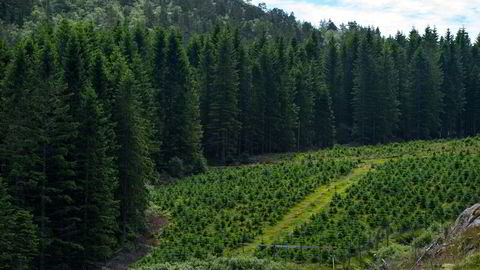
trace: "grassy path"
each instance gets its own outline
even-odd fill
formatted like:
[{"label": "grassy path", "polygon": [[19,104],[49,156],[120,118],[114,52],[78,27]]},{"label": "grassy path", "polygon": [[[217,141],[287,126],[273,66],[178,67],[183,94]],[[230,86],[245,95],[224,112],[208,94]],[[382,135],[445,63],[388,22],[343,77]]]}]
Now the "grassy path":
[{"label": "grassy path", "polygon": [[327,207],[335,193],[343,193],[349,187],[358,181],[361,177],[372,169],[372,165],[384,163],[387,160],[382,160],[366,160],[358,167],[352,170],[350,174],[339,179],[325,186],[321,186],[292,208],[290,210],[279,222],[272,226],[266,227],[263,234],[258,236],[254,241],[254,242],[244,247],[228,252],[231,255],[246,254],[251,255],[255,250],[256,246],[262,243],[266,244],[270,244],[277,239],[287,235],[296,227],[304,223],[309,222],[311,215],[319,212],[326,207]]}]

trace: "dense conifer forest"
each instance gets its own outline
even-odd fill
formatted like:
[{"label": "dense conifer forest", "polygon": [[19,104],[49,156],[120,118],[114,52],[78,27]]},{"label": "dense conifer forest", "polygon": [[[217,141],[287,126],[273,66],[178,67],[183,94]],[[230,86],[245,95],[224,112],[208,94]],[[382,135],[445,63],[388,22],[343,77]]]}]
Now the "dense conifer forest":
[{"label": "dense conifer forest", "polygon": [[423,139],[458,138],[480,134],[480,37],[471,36],[464,28],[440,33],[433,27],[385,37],[378,28],[365,27],[353,22],[337,26],[330,21],[323,21],[319,27],[297,21],[293,14],[263,6],[256,7],[239,0],[147,0],[77,1],[55,0],[0,0],[0,213],[0,269],[96,269],[119,249],[128,245],[145,230],[145,212],[149,205],[149,188],[181,177],[204,172],[208,165],[231,165],[247,162],[254,155],[326,148],[338,144],[376,144]]}]

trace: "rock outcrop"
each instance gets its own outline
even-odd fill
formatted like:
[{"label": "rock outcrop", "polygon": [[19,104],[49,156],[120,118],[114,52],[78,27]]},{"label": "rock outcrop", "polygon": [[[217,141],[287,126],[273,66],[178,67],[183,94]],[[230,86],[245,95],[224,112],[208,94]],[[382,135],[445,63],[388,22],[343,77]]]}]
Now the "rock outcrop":
[{"label": "rock outcrop", "polygon": [[468,230],[475,228],[480,228],[480,203],[476,204],[469,208],[463,211],[457,219],[451,233],[454,237]]}]

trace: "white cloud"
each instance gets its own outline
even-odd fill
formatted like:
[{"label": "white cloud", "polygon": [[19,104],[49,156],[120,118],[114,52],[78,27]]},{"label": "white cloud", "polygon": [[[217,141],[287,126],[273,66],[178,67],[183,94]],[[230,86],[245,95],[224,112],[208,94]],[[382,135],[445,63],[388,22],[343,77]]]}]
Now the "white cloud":
[{"label": "white cloud", "polygon": [[460,27],[466,27],[472,39],[476,38],[480,31],[480,0],[336,0],[335,2],[323,0],[251,0],[254,5],[265,2],[268,8],[280,8],[287,12],[294,12],[298,19],[317,25],[320,20],[328,19],[332,19],[337,25],[351,21],[355,21],[364,26],[378,26],[384,35],[394,35],[398,30],[407,34],[414,27],[421,31],[427,26],[435,26],[440,34],[444,34],[449,27],[455,33]]}]

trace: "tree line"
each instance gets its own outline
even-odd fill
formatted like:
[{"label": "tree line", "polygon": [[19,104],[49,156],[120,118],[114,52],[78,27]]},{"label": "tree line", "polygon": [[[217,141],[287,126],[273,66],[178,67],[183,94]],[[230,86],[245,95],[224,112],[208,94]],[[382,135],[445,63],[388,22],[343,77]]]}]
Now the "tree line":
[{"label": "tree line", "polygon": [[239,31],[228,26],[218,26],[210,33],[193,36],[186,42],[178,30],[158,28],[151,30],[119,23],[114,29],[98,29],[90,22],[74,22],[63,20],[55,26],[45,23],[13,47],[0,41],[0,210],[0,231],[4,238],[0,245],[0,264],[6,268],[21,268],[28,265],[41,269],[94,269],[118,248],[126,245],[145,229],[145,211],[148,206],[148,186],[169,175],[177,177],[205,171],[207,160],[214,164],[231,164],[245,159],[250,155],[328,147],[336,143],[374,144],[402,140],[459,137],[478,134],[480,127],[480,39],[473,45],[465,29],[439,37],[435,29],[427,28],[424,35],[413,29],[407,37],[400,33],[393,37],[384,38],[377,29],[365,28],[353,23],[339,29],[331,22],[326,29],[313,31],[308,39],[273,37],[263,31],[252,41],[245,39]]}]

